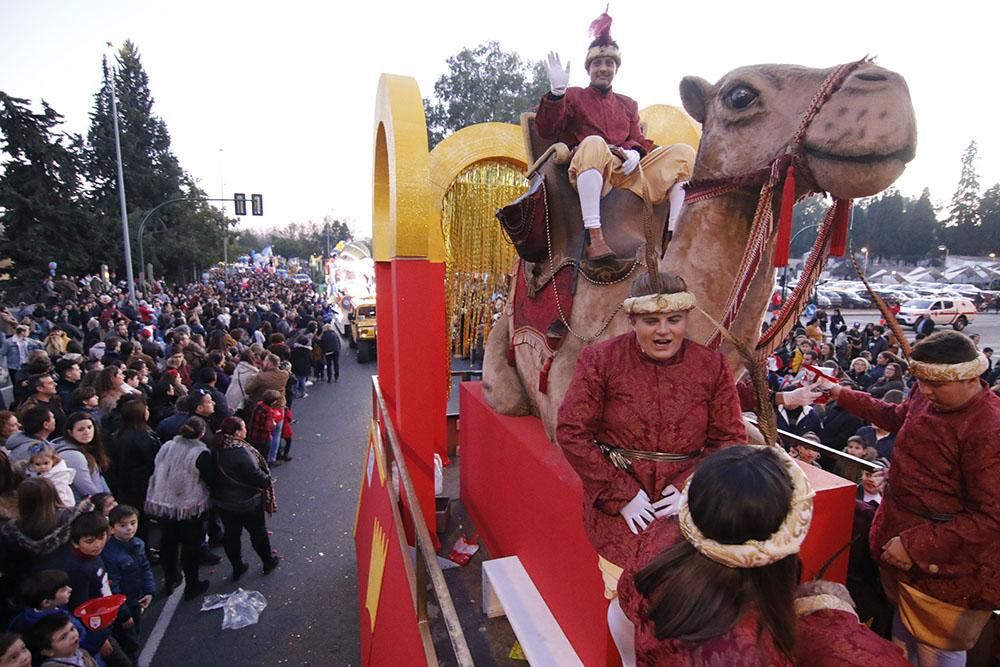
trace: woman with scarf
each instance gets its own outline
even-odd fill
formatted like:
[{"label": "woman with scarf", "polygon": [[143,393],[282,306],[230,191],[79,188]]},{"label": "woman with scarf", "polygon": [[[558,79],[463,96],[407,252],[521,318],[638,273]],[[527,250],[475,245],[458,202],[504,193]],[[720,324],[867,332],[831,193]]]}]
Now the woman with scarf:
[{"label": "woman with scarf", "polygon": [[237,417],[227,417],[213,439],[216,473],[211,489],[211,498],[222,520],[225,532],[224,549],[233,569],[233,580],[238,580],[250,567],[242,558],[242,533],[245,528],[249,534],[252,547],[262,561],[264,574],[269,574],[277,567],[280,558],[272,553],[266,526],[265,514],[270,515],[278,510],[269,467],[263,456],[246,441],[247,429],[243,420]]},{"label": "woman with scarf", "polygon": [[153,473],[149,480],[145,505],[146,514],[158,519],[162,530],[161,559],[165,575],[165,589],[168,594],[176,587],[180,577],[177,567],[178,547],[185,581],[184,600],[190,600],[199,596],[207,590],[209,583],[199,579],[198,569],[203,528],[202,522],[209,505],[209,487],[215,475],[215,466],[211,452],[200,440],[205,430],[205,420],[192,416],[180,427],[180,434],[162,446],[156,454]]}]

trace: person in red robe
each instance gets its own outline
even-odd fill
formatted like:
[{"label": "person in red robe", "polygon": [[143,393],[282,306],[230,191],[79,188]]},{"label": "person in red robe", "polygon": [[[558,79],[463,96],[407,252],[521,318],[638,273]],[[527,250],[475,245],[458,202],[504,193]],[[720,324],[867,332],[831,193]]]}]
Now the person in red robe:
[{"label": "person in red robe", "polygon": [[613,599],[622,568],[639,550],[643,531],[677,513],[678,490],[705,456],[723,447],[747,441],[732,373],[723,355],[685,338],[689,310],[696,305],[682,278],[659,273],[656,288],[650,275],[640,276],[624,306],[633,330],[583,350],[559,413],[555,439],[583,482],[583,528],[598,554],[608,600]]},{"label": "person in red robe", "polygon": [[680,502],[678,518],[654,527],[620,579],[618,589],[620,610],[635,627],[635,660],[624,664],[688,667],[723,664],[729,667],[792,666],[795,643],[795,619],[793,603],[798,565],[797,554],[811,522],[814,492],[799,464],[779,447],[737,446],[722,449],[703,461],[686,486]]},{"label": "person in red robe", "polygon": [[898,605],[893,627],[894,640],[907,647],[908,657],[918,665],[965,665],[965,651],[974,644],[992,609],[1000,608],[1000,568],[995,554],[1000,541],[1000,401],[978,377],[988,363],[969,338],[957,332],[945,331],[926,337],[913,348],[910,372],[919,380],[915,389],[903,404],[888,404],[861,392],[834,385],[826,390],[845,409],[897,434],[887,488],[870,529],[871,552],[881,559],[882,581],[888,597]]},{"label": "person in red robe", "polygon": [[655,205],[670,197],[668,228],[672,231],[680,214],[684,199],[683,182],[690,178],[695,159],[694,149],[684,144],[660,148],[642,134],[637,101],[612,91],[612,82],[621,64],[619,46],[610,36],[611,18],[605,13],[591,24],[592,41],[586,56],[585,67],[591,80],[587,88],[569,87],[569,62],[564,67],[557,53],[550,53],[546,63],[551,91],[541,99],[536,112],[535,127],[541,138],[566,144],[573,152],[569,168],[569,177],[579,194],[584,227],[588,232],[587,256],[594,261],[615,256],[604,239],[601,226],[600,201],[613,187],[626,188]]}]

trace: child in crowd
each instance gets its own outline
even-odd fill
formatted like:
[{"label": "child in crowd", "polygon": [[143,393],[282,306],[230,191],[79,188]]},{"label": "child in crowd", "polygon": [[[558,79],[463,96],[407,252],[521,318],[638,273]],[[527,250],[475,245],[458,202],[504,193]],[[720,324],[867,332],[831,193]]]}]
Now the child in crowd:
[{"label": "child in crowd", "polygon": [[52,445],[47,442],[39,442],[32,445],[29,449],[29,464],[26,470],[26,477],[41,477],[49,480],[55,488],[62,506],[70,509],[76,505],[71,485],[77,472],[69,468],[57,453]]},{"label": "child in crowd", "polygon": [[[42,570],[29,576],[21,586],[21,595],[25,608],[13,619],[8,630],[25,635],[35,623],[47,616],[54,614],[70,614],[68,604],[72,593],[68,575],[63,570]],[[109,631],[95,632],[88,632],[81,622],[71,615],[71,620],[79,632],[81,639],[81,647],[95,657],[102,651],[109,654],[114,650],[108,642]],[[5,663],[0,660],[0,667]]]},{"label": "child in crowd", "polygon": [[70,401],[69,412],[81,411],[93,417],[100,424],[101,415],[99,407],[99,397],[96,390],[93,386],[81,386],[73,391],[70,396]]},{"label": "child in crowd", "polygon": [[[857,483],[861,482],[861,468],[857,463],[842,460],[837,462],[834,468],[834,474]],[[848,454],[860,459],[864,459],[866,445],[865,440],[861,437],[856,435],[848,438],[846,446],[843,451]]]},{"label": "child in crowd", "polygon": [[108,538],[109,520],[101,513],[93,511],[78,515],[71,524],[70,539],[72,546],[72,552],[66,563],[66,570],[72,590],[69,602],[70,608],[74,609],[85,601],[95,598],[112,595],[105,564],[101,556]]},{"label": "child in crowd", "polygon": [[90,498],[94,506],[94,511],[101,513],[107,518],[113,509],[118,506],[118,503],[114,496],[110,493],[97,493]]},{"label": "child in crowd", "polygon": [[125,652],[135,661],[140,647],[139,640],[140,622],[142,614],[152,601],[155,585],[152,569],[146,554],[144,542],[136,535],[140,513],[135,508],[125,504],[114,507],[109,516],[112,537],[108,539],[101,556],[105,563],[110,580],[112,592],[126,595],[126,602],[123,608],[133,622],[126,629],[123,625],[116,629],[115,636]]},{"label": "child in crowd", "polygon": [[40,667],[61,667],[67,665],[79,667],[98,667],[98,664],[92,656],[81,649],[79,633],[68,614],[59,613],[46,616],[33,625],[26,635],[26,644],[33,654],[41,658]]},{"label": "child in crowd", "polygon": [[292,424],[295,420],[291,409],[286,406],[283,411],[284,418],[281,435],[283,443],[282,447],[279,449],[278,460],[288,462],[293,459],[289,454],[294,432]]},{"label": "child in crowd", "polygon": [[279,420],[283,419],[284,411],[279,405],[282,396],[277,390],[269,389],[263,392],[261,400],[252,409],[248,426],[248,434],[247,441],[266,458],[268,458],[275,427]]},{"label": "child in crowd", "polygon": [[32,663],[32,658],[31,654],[20,635],[12,633],[2,633],[0,636],[0,667],[31,667]]}]

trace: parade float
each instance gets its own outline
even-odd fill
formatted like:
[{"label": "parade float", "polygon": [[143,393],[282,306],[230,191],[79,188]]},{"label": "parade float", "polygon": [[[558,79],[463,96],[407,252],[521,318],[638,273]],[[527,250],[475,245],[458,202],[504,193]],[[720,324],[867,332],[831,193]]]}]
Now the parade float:
[{"label": "parade float", "polygon": [[[373,414],[355,526],[363,664],[437,664],[425,609],[429,589],[436,597],[458,664],[472,664],[452,601],[434,556],[434,454],[447,458],[445,415],[452,353],[482,330],[486,343],[483,381],[460,385],[460,496],[491,559],[516,559],[514,577],[537,604],[525,604],[534,621],[552,629],[534,646],[533,664],[619,664],[608,633],[595,552],[581,527],[581,481],[552,440],[556,413],[582,347],[624,332],[628,324],[620,306],[636,276],[653,265],[685,276],[703,311],[692,315],[691,339],[722,348],[738,375],[764,360],[792,327],[828,256],[844,254],[851,201],[888,188],[914,154],[915,130],[907,87],[900,76],[864,60],[824,70],[774,65],[736,69],[714,85],[690,76],[680,85],[686,112],[659,104],[640,111],[647,135],[659,144],[701,144],[684,212],[672,236],[664,233],[665,213],[630,193],[613,190],[601,203],[613,225],[607,233],[619,259],[611,267],[591,265],[581,256],[580,208],[566,175],[567,147],[547,145],[534,130],[531,113],[517,126],[493,122],[456,131],[429,153],[421,95],[413,78],[382,75],[375,112],[373,232],[378,324],[378,375],[373,380]],[[856,485],[819,469],[803,466],[817,493],[813,523],[801,553],[805,579],[824,571],[827,579],[844,580]],[[792,203],[812,191],[828,193],[834,200],[800,281],[766,335],[759,334],[777,267],[787,261]],[[504,238],[493,213],[527,191],[529,204]],[[738,117],[725,98],[743,85],[760,97],[751,121]],[[773,425],[764,420],[760,431],[773,439]],[[516,631],[527,626],[507,610]],[[503,297],[501,314],[494,319],[498,295]]]}]

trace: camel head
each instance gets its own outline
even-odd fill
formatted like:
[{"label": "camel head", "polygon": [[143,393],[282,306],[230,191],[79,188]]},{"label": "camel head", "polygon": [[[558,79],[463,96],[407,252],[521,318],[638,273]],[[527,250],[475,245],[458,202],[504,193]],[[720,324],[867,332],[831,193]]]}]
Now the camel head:
[{"label": "camel head", "polygon": [[[907,85],[900,75],[867,62],[851,73],[838,91],[823,105],[807,131],[802,146],[806,164],[815,182],[799,180],[800,195],[808,189],[826,191],[839,198],[855,198],[874,195],[894,183],[916,152],[916,123]],[[785,152],[820,86],[835,69],[812,69],[799,66],[767,64],[734,69],[713,86],[699,77],[684,77],[680,87],[684,108],[704,127],[693,180],[720,179],[744,176],[768,167],[772,160]]]}]

